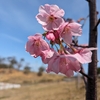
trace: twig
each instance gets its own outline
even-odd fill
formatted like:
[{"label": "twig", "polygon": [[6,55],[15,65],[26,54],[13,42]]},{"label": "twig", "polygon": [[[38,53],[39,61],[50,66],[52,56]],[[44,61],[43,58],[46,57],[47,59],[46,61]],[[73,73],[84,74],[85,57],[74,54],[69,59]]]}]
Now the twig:
[{"label": "twig", "polygon": [[88,19],[89,15],[84,19],[84,23],[82,25],[82,29],[85,24],[87,19]]},{"label": "twig", "polygon": [[[83,80],[85,84],[85,89],[87,86],[87,79],[83,74]],[[85,73],[84,70],[83,66],[81,64],[81,72],[84,73]]]},{"label": "twig", "polygon": [[84,21],[81,27],[82,27],[82,29],[85,24],[87,19],[88,19],[89,15],[85,18],[81,18],[76,21],[79,23],[83,20]]},{"label": "twig", "polygon": [[79,72],[84,76],[90,79],[93,79],[93,77],[89,76],[86,74],[81,70]]},{"label": "twig", "polygon": [[89,46],[85,46],[74,44],[70,44],[73,46],[85,48],[89,48]]}]

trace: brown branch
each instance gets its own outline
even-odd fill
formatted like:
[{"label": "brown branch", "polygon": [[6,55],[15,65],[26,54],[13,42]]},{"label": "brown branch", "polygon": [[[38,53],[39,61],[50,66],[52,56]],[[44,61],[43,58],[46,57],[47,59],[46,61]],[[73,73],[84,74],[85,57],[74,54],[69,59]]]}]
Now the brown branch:
[{"label": "brown branch", "polygon": [[88,78],[89,79],[93,79],[93,77],[89,76],[82,71],[83,70],[78,71],[84,76]]},{"label": "brown branch", "polygon": [[85,24],[87,19],[88,19],[89,15],[84,19],[84,23],[82,25],[82,29]]},{"label": "brown branch", "polygon": [[[83,74],[83,80],[85,85],[85,89],[87,86],[87,79]],[[83,64],[79,64],[81,65],[81,72],[84,73],[85,73],[84,69],[82,65]]]},{"label": "brown branch", "polygon": [[85,18],[81,18],[76,21],[79,23],[83,20],[84,21],[81,27],[82,27],[82,29],[85,24],[87,19],[88,19],[89,15]]},{"label": "brown branch", "polygon": [[86,74],[85,75],[84,69],[82,65],[83,64],[79,64],[81,65],[81,70],[79,71],[83,76],[83,80],[85,85],[85,89],[87,89],[87,77],[89,79],[93,79],[93,77],[91,77]]},{"label": "brown branch", "polygon": [[90,2],[92,0],[87,0],[85,1]]},{"label": "brown branch", "polygon": [[100,23],[100,18],[99,18],[93,30],[94,31],[96,31],[98,26]]},{"label": "brown branch", "polygon": [[85,46],[74,44],[70,44],[73,46],[85,48],[89,48],[89,46]]}]

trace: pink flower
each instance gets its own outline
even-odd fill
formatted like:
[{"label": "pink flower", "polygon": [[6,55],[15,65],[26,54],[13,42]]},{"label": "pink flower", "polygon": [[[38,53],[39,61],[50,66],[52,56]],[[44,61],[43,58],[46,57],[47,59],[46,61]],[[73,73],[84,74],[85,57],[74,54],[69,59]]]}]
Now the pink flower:
[{"label": "pink flower", "polygon": [[81,26],[81,25],[75,22],[70,22],[72,23],[67,22],[65,24],[64,22],[60,28],[62,30],[63,29],[62,33],[61,31],[61,36],[63,39],[65,43],[72,43],[72,36],[81,36],[82,31]]},{"label": "pink flower", "polygon": [[64,74],[69,77],[72,76],[73,76],[74,72],[73,74],[74,71],[79,71],[80,69],[80,65],[78,61],[73,57],[70,57],[66,55],[55,55],[48,63],[48,67],[46,71],[48,72],[52,71],[58,74],[59,72]]},{"label": "pink flower", "polygon": [[29,36],[28,38],[28,42],[27,42],[25,47],[27,52],[28,52],[32,55],[30,56],[36,57],[40,56],[42,51],[49,50],[50,49],[49,46],[46,41],[42,39],[42,35],[38,33],[33,36]]},{"label": "pink flower", "polygon": [[77,48],[77,53],[76,53],[72,55],[68,55],[74,57],[79,61],[79,62],[83,64],[86,63],[90,63],[92,61],[91,58],[92,54],[91,50],[97,50],[97,48],[83,48],[85,49],[80,49],[78,50]]},{"label": "pink flower", "polygon": [[59,32],[56,30],[52,31],[48,31],[46,34],[46,37],[47,39],[52,41],[56,43],[58,43],[59,39],[60,39]]},{"label": "pink flower", "polygon": [[46,35],[46,37],[48,40],[55,41],[55,37],[53,33],[54,32],[47,32]]},{"label": "pink flower", "polygon": [[52,58],[55,54],[55,51],[51,49],[49,50],[42,51],[41,55],[42,61],[43,63],[47,64]]},{"label": "pink flower", "polygon": [[62,17],[64,16],[64,10],[59,8],[57,5],[53,5],[45,4],[44,6],[40,6],[39,10],[39,14],[37,14],[36,18],[41,25],[43,26],[44,30],[48,31],[49,30],[56,30],[60,27],[61,23],[65,22],[64,21]]}]

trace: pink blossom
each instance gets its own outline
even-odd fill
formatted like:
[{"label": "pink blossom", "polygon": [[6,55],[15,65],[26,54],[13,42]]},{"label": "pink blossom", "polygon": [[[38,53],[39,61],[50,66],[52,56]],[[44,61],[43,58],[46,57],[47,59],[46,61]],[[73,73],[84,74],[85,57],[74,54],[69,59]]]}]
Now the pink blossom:
[{"label": "pink blossom", "polygon": [[42,35],[38,33],[33,36],[29,36],[28,38],[28,42],[27,42],[25,47],[27,52],[28,52],[32,55],[30,56],[36,57],[40,56],[42,51],[47,50],[49,50],[49,46],[46,41],[42,39]]},{"label": "pink blossom", "polygon": [[39,10],[39,14],[37,14],[36,18],[41,25],[43,26],[44,30],[48,31],[49,30],[56,30],[60,27],[61,23],[65,22],[64,21],[62,17],[64,16],[64,10],[59,8],[57,5],[53,5],[45,4],[44,6],[40,6]]},{"label": "pink blossom", "polygon": [[59,39],[60,39],[59,32],[55,30],[53,31],[49,31],[46,33],[46,37],[47,39],[52,41],[56,43],[58,43]]},{"label": "pink blossom", "polygon": [[60,28],[62,30],[61,35],[61,36],[63,39],[65,43],[72,43],[72,36],[81,36],[82,31],[81,26],[79,23],[73,22],[70,23],[68,22],[65,23],[64,22]]},{"label": "pink blossom", "polygon": [[79,71],[80,69],[80,65],[78,61],[73,57],[70,57],[66,55],[55,55],[48,63],[48,67],[46,71],[49,72],[53,71],[54,72],[58,74],[59,72],[64,74],[69,77],[72,76],[73,76],[74,72],[73,74],[74,71]]},{"label": "pink blossom", "polygon": [[41,55],[40,55],[42,59],[42,62],[46,64],[49,62],[56,53],[57,52],[52,49],[51,49],[49,50],[42,51]]},{"label": "pink blossom", "polygon": [[92,61],[91,58],[92,54],[91,50],[97,50],[97,48],[86,48],[82,49],[77,49],[77,53],[76,53],[72,55],[68,55],[74,57],[79,61],[79,62],[83,64],[86,63],[90,63]]},{"label": "pink blossom", "polygon": [[48,40],[55,41],[55,37],[53,33],[54,32],[47,32],[46,35],[46,37]]}]

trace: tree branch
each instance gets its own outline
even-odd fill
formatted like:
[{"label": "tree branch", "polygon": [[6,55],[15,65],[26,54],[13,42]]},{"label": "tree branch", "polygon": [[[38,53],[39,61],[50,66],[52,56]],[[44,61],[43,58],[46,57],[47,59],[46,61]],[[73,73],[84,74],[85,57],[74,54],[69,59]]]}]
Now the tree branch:
[{"label": "tree branch", "polygon": [[90,79],[93,79],[93,77],[89,76],[83,72],[82,68],[79,72],[84,76]]},{"label": "tree branch", "polygon": [[94,31],[98,30],[97,29],[97,27],[100,23],[100,18],[99,18],[93,30]]},{"label": "tree branch", "polygon": [[89,46],[82,45],[72,44],[71,45],[73,46],[85,48],[89,48]]},{"label": "tree branch", "polygon": [[[83,79],[85,85],[85,89],[87,86],[87,79],[83,74]],[[84,70],[83,66],[82,65],[81,63],[81,72],[84,73],[85,73]]]},{"label": "tree branch", "polygon": [[90,0],[87,0],[85,1],[90,2]]},{"label": "tree branch", "polygon": [[82,25],[82,29],[85,24],[87,19],[88,19],[89,15],[84,19],[84,23]]}]

